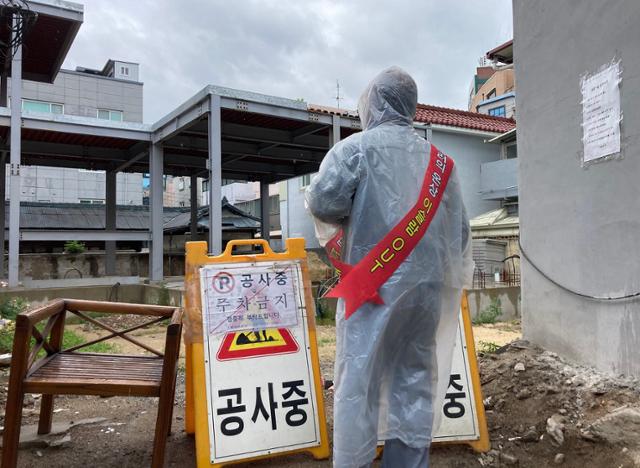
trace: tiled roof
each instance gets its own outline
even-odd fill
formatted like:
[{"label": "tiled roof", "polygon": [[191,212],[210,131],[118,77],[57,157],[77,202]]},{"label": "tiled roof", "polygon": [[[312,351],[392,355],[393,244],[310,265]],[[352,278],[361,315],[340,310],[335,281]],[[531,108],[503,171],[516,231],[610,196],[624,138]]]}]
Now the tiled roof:
[{"label": "tiled roof", "polygon": [[[76,230],[105,229],[105,205],[93,204],[21,202],[20,207],[20,228],[28,230],[44,229],[53,230]],[[123,205],[118,205],[116,209],[117,213],[116,222],[118,230],[148,230],[150,223],[149,206]],[[258,219],[229,204],[225,197],[222,202],[222,220],[223,230],[244,229],[258,230],[260,224]],[[190,218],[190,209],[181,207],[163,207],[163,222],[165,231],[177,231],[189,228]],[[208,207],[201,207],[198,211],[199,225],[203,219],[208,220]],[[9,209],[5,209],[5,226],[8,226]]]},{"label": "tiled roof", "polygon": [[499,133],[503,133],[513,129],[516,125],[515,120],[510,118],[498,117],[455,109],[422,104],[418,104],[416,115],[414,121],[427,124],[434,124],[478,130]]},{"label": "tiled roof", "polygon": [[311,112],[328,114],[333,115],[338,115],[347,117],[348,116],[357,116],[357,111],[353,110],[354,111],[330,106],[326,106],[315,104],[308,104],[308,110]]}]

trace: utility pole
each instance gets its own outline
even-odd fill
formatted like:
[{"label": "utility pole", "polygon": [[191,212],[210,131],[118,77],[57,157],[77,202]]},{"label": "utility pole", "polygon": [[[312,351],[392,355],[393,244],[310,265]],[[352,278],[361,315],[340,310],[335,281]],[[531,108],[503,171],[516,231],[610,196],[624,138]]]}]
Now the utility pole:
[{"label": "utility pole", "polygon": [[336,80],[336,96],[335,98],[337,103],[337,107],[340,108],[340,100],[342,99],[340,95],[340,85],[338,80]]}]

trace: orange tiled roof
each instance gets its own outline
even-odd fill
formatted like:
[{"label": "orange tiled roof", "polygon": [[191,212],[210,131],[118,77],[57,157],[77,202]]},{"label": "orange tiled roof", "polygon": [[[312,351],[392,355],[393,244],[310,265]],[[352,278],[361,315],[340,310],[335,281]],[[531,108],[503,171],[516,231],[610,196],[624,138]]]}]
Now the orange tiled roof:
[{"label": "orange tiled roof", "polygon": [[515,128],[516,124],[515,120],[511,118],[498,117],[456,109],[435,106],[422,104],[418,104],[414,121],[427,124],[434,124],[472,129],[491,132],[502,133],[506,132]]}]

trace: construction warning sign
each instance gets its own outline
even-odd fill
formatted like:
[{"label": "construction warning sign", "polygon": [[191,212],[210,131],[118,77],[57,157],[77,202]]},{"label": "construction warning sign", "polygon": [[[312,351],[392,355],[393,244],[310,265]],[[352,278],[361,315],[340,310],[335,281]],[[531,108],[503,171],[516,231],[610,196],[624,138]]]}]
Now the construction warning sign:
[{"label": "construction warning sign", "polygon": [[455,346],[453,352],[451,371],[443,405],[440,425],[434,433],[433,442],[466,442],[473,446],[476,450],[483,451],[488,449],[488,435],[482,399],[472,331],[469,321],[466,299],[466,295],[463,299],[458,324]]},{"label": "construction warning sign", "polygon": [[328,452],[314,329],[310,328],[304,278],[301,260],[205,264],[200,269],[200,278],[203,327],[205,374],[210,463],[214,466],[288,452],[319,448],[325,444]]},{"label": "construction warning sign", "polygon": [[249,331],[228,333],[222,342],[216,357],[220,360],[238,359],[296,352],[299,350],[299,346],[291,334],[287,329],[282,328],[280,329],[268,329],[253,331]]},{"label": "construction warning sign", "polygon": [[[462,443],[470,445],[473,449],[479,452],[487,452],[490,448],[490,442],[482,398],[480,378],[478,368],[473,335],[466,293],[463,293],[457,328],[455,346],[453,351],[451,371],[441,411],[440,424],[434,431],[432,439],[433,443]],[[385,441],[379,441],[379,448],[381,451]]]}]

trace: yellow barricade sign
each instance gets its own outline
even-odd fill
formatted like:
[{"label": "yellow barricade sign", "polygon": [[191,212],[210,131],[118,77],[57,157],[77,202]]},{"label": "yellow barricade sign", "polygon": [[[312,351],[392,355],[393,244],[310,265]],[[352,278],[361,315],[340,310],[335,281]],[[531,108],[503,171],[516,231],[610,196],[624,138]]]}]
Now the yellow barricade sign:
[{"label": "yellow barricade sign", "polygon": [[481,452],[489,451],[490,442],[484,409],[480,380],[472,328],[468,307],[466,291],[463,293],[455,345],[453,352],[451,372],[442,409],[440,426],[435,431],[433,437],[433,443],[467,443],[475,450]]},{"label": "yellow barricade sign", "polygon": [[[304,239],[287,239],[286,253],[273,253],[265,241],[243,240],[230,242],[222,255],[213,258],[207,255],[205,242],[187,242],[185,310],[190,323],[187,327],[187,403],[185,423],[187,432],[195,432],[197,467],[218,466],[305,451],[319,459],[330,457],[315,330],[315,312],[308,276]],[[233,246],[255,244],[263,246],[264,253],[256,255],[232,255]]]},{"label": "yellow barricade sign", "polygon": [[[453,350],[451,371],[443,404],[439,427],[433,433],[432,440],[433,444],[469,444],[476,452],[487,452],[490,448],[490,441],[483,401],[472,327],[468,306],[466,291],[463,291],[455,345]],[[378,456],[382,453],[384,441],[379,441]]]}]

